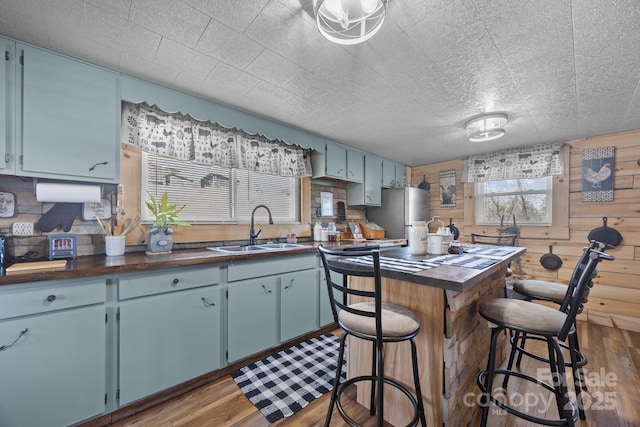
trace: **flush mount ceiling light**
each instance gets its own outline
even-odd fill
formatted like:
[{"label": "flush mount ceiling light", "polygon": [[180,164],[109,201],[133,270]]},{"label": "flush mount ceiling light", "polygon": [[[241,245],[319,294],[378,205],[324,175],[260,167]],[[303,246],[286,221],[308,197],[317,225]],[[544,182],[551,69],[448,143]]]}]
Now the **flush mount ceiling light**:
[{"label": "flush mount ceiling light", "polygon": [[466,127],[469,141],[474,142],[484,142],[493,140],[502,137],[506,132],[504,128],[507,122],[507,114],[497,113],[495,114],[489,114],[475,118],[466,123]]},{"label": "flush mount ceiling light", "polygon": [[314,10],[318,29],[323,36],[334,43],[345,45],[351,45],[360,43],[369,39],[379,31],[385,19],[387,0],[313,0]]}]

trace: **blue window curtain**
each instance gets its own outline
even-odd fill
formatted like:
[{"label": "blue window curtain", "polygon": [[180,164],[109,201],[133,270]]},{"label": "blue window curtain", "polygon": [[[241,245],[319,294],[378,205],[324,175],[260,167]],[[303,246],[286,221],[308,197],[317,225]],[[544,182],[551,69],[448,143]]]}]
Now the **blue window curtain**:
[{"label": "blue window curtain", "polygon": [[248,133],[238,128],[227,128],[210,121],[201,121],[181,113],[170,113],[160,110],[157,106],[144,103],[135,103],[122,102],[122,142],[135,146],[144,151],[184,161],[189,161],[200,164],[252,170],[261,173],[291,177],[304,177],[312,175],[310,151],[299,146],[289,144],[279,140],[272,140],[262,135]]},{"label": "blue window curtain", "polygon": [[537,178],[547,176],[564,174],[564,164],[563,143],[546,143],[533,146],[518,148],[486,154],[469,157],[465,162],[461,181],[470,183],[502,180],[515,179]]}]

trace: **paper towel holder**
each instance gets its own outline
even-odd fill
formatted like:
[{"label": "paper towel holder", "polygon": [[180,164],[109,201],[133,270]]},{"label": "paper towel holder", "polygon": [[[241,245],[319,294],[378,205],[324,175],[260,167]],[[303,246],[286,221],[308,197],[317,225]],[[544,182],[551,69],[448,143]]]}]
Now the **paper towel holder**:
[{"label": "paper towel holder", "polygon": [[45,203],[86,203],[90,202],[101,203],[103,189],[100,184],[92,184],[73,182],[47,181],[40,182],[35,177],[33,181],[34,189],[34,193],[38,202]]}]

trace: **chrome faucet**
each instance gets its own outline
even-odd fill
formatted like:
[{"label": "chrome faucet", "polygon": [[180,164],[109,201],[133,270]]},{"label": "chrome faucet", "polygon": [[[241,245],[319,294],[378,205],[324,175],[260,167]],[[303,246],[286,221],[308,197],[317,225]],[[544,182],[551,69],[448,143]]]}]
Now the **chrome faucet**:
[{"label": "chrome faucet", "polygon": [[254,229],[254,215],[256,210],[261,207],[266,209],[269,215],[269,224],[273,224],[273,221],[271,212],[267,206],[262,204],[256,206],[253,210],[251,215],[250,236],[249,245],[255,245],[257,242],[257,238],[261,232],[262,231],[261,229],[256,233]]}]

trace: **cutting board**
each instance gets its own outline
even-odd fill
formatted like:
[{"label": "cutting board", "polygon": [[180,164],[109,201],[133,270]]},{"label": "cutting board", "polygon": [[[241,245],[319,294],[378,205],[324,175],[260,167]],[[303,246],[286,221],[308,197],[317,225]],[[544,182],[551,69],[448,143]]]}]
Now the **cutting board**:
[{"label": "cutting board", "polygon": [[31,262],[17,263],[10,266],[6,268],[6,273],[23,273],[31,271],[53,270],[60,269],[64,269],[66,266],[67,260],[53,260],[49,261],[43,261]]}]

